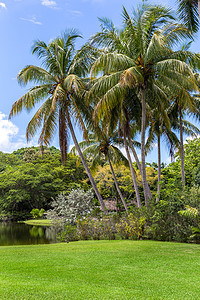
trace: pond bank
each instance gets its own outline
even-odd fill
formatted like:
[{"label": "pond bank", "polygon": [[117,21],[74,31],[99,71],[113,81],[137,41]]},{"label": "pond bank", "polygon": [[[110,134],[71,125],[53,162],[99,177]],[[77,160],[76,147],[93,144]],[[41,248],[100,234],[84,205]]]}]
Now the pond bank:
[{"label": "pond bank", "polygon": [[44,244],[55,243],[57,240],[57,235],[56,228],[53,226],[40,226],[32,225],[28,225],[22,222],[21,223],[9,222],[0,222],[0,246],[15,245],[21,245],[40,244]]},{"label": "pond bank", "polygon": [[52,220],[42,219],[33,219],[24,221],[22,222],[29,225],[42,226],[53,226],[54,224]]}]

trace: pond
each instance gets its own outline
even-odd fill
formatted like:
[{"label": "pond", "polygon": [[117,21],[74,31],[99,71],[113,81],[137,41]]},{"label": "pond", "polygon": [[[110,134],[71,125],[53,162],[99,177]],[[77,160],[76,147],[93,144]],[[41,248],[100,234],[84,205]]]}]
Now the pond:
[{"label": "pond", "polygon": [[54,227],[36,226],[28,225],[23,223],[19,223],[3,222],[5,223],[0,223],[0,246],[13,245],[21,245],[40,244],[44,244],[55,243],[56,241],[56,230]]}]

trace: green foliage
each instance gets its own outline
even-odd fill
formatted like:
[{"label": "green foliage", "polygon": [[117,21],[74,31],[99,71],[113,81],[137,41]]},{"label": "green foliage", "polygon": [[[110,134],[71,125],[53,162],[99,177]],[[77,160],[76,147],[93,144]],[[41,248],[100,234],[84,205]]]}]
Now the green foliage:
[{"label": "green foliage", "polygon": [[144,231],[144,227],[146,223],[146,218],[143,216],[138,217],[132,213],[131,212],[128,216],[122,217],[116,225],[116,227],[117,231],[122,239],[141,239],[143,235]]},{"label": "green foliage", "polygon": [[113,216],[105,216],[101,218],[86,217],[88,218],[78,219],[77,222],[77,231],[79,235],[79,239],[87,240],[88,239],[100,240],[101,239],[107,239],[111,240],[115,239],[115,235],[116,231],[115,224],[113,218]]},{"label": "green foliage", "polygon": [[50,219],[57,221],[55,220],[60,220],[66,223],[70,224],[74,224],[79,216],[83,216],[89,214],[92,210],[94,206],[93,195],[92,189],[85,192],[83,189],[79,188],[78,189],[74,189],[67,195],[64,193],[58,195],[54,198],[52,204],[51,202],[52,209],[47,212],[47,218]]},{"label": "green foliage", "polygon": [[121,215],[121,216],[113,214],[105,216],[92,216],[80,217],[76,220],[76,224],[72,226],[66,226],[61,229],[60,237],[62,241],[79,240],[86,240],[91,239],[98,240],[102,239],[106,240],[107,239],[112,240],[121,238],[122,239],[132,239],[136,240],[141,239],[144,235],[144,229],[146,222],[146,212],[137,209],[127,215]]},{"label": "green foliage", "polygon": [[42,209],[38,210],[40,209],[32,209],[30,213],[34,219],[41,218],[43,217],[45,211],[42,207]]},{"label": "green foliage", "polygon": [[[42,159],[38,148],[22,148],[15,152],[15,154],[0,154],[0,162],[5,167],[0,173],[0,213],[4,216],[9,215],[14,218],[20,219],[23,215],[29,218],[31,209],[36,208],[40,209],[44,208],[45,210],[50,208],[50,204],[52,197],[56,197],[57,194],[63,191],[69,191],[73,188],[78,187],[82,185],[87,188],[87,183],[83,183],[86,177],[82,164],[78,168],[76,165],[76,157],[69,156],[65,166],[61,165],[59,150],[52,149],[53,151],[47,149],[44,154]],[[26,154],[26,160],[22,159]],[[28,154],[31,153],[30,158]]]},{"label": "green foliage", "polygon": [[78,241],[79,240],[79,236],[77,232],[76,226],[68,224],[66,225],[65,225],[63,230],[62,231],[58,233],[57,238],[62,242]]},{"label": "green foliage", "polygon": [[197,218],[197,217],[199,213],[197,209],[189,206],[187,205],[185,205],[185,210],[182,210],[178,212],[180,215],[190,218]]}]

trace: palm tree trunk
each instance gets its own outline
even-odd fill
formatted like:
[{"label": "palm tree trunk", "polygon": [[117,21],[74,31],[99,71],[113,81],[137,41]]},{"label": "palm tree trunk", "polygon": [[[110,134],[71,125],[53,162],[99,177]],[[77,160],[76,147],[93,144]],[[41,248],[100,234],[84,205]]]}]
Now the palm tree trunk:
[{"label": "palm tree trunk", "polygon": [[141,91],[142,109],[142,118],[141,135],[141,163],[142,175],[144,194],[145,202],[145,206],[148,207],[148,201],[150,197],[148,195],[148,185],[146,175],[145,155],[145,140],[146,122],[146,110],[145,93],[145,88],[143,87]]},{"label": "palm tree trunk", "polygon": [[179,114],[180,130],[180,140],[181,156],[181,173],[182,181],[182,185],[185,186],[185,178],[184,163],[184,152],[183,137],[183,131],[182,116],[182,111],[180,105],[179,108]]},{"label": "palm tree trunk", "polygon": [[198,6],[199,18],[200,20],[200,0],[198,0]]},{"label": "palm tree trunk", "polygon": [[62,108],[60,108],[59,111],[59,143],[61,155],[61,163],[64,165],[67,159],[67,146],[66,129],[66,122]]},{"label": "palm tree trunk", "polygon": [[135,172],[133,167],[131,158],[127,143],[125,129],[124,131],[124,144],[128,160],[130,169],[131,171],[132,178],[135,191],[136,195],[137,205],[140,209],[141,207],[141,203],[138,187],[137,183],[136,178]]},{"label": "palm tree trunk", "polygon": [[[128,137],[129,145],[133,154],[135,160],[138,168],[142,176],[142,170],[141,165],[136,152],[132,142],[129,136]],[[152,198],[151,192],[147,181],[148,193],[149,198]]]},{"label": "palm tree trunk", "polygon": [[89,169],[83,155],[77,140],[75,134],[70,118],[68,111],[66,112],[67,116],[67,120],[70,131],[76,148],[79,155],[81,159],[83,165],[86,171],[93,188],[98,199],[102,209],[105,214],[107,214],[107,210],[105,206],[105,204],[102,198],[102,197],[99,192],[95,182]]},{"label": "palm tree trunk", "polygon": [[160,201],[159,200],[160,194],[160,189],[161,173],[161,156],[160,141],[160,135],[158,132],[158,178],[157,193],[156,202]]},{"label": "palm tree trunk", "polygon": [[124,198],[119,187],[114,171],[113,166],[112,168],[112,164],[110,159],[109,154],[107,154],[107,158],[109,163],[112,174],[115,184],[117,191],[124,206],[127,213],[128,213],[128,208]]}]

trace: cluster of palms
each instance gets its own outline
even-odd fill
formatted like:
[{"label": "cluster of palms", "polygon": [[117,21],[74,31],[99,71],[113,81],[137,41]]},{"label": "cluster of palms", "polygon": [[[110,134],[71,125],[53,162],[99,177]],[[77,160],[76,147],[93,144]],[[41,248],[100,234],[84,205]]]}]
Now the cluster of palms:
[{"label": "cluster of palms", "polygon": [[[33,51],[42,61],[44,67],[28,66],[18,73],[18,82],[24,85],[33,81],[36,85],[14,103],[10,115],[11,117],[24,109],[29,110],[35,107],[38,102],[44,102],[30,121],[27,128],[27,140],[33,137],[38,129],[42,128],[39,140],[40,146],[49,145],[57,127],[59,124],[59,138],[62,163],[67,159],[68,140],[70,132],[77,151],[88,175],[97,197],[104,212],[106,212],[106,207],[94,181],[91,171],[87,164],[87,158],[91,160],[91,168],[95,168],[99,163],[102,155],[108,160],[118,193],[127,212],[127,205],[119,188],[113,168],[111,160],[115,163],[123,162],[129,164],[136,196],[136,204],[140,209],[142,205],[130,153],[131,150],[142,176],[145,205],[148,207],[149,200],[152,196],[147,180],[146,171],[146,156],[156,139],[158,144],[158,201],[159,197],[161,176],[160,138],[164,134],[170,146],[170,152],[173,157],[174,149],[180,149],[182,165],[182,181],[185,186],[184,165],[183,132],[192,133],[198,132],[198,128],[183,119],[185,112],[199,116],[198,95],[199,89],[197,71],[200,66],[200,55],[190,52],[186,46],[177,51],[179,43],[191,37],[191,32],[174,18],[171,10],[161,6],[154,6],[142,5],[131,17],[123,7],[123,14],[124,26],[119,31],[109,19],[100,19],[101,25],[101,31],[92,36],[89,42],[78,51],[75,51],[75,40],[81,36],[75,31],[65,32],[62,36],[57,38],[48,45],[41,41],[34,42]],[[82,130],[85,141],[79,144],[75,134],[73,123],[79,125]],[[140,146],[141,150],[141,164],[136,154],[135,145]],[[126,152],[127,160],[122,154],[117,146],[123,146]],[[134,138],[138,133],[141,137],[140,143],[135,142]],[[179,140],[173,130],[181,132]]]}]

